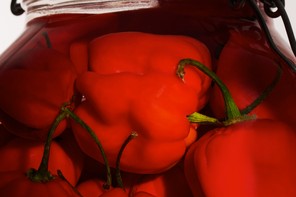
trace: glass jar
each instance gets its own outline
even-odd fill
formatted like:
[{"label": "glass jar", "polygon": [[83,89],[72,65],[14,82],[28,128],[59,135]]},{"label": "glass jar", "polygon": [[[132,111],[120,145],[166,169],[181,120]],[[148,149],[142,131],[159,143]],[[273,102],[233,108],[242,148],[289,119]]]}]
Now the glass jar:
[{"label": "glass jar", "polygon": [[[72,69],[79,73],[84,72],[88,66],[88,44],[97,37],[116,32],[143,32],[153,34],[183,35],[198,39],[205,44],[210,51],[214,69],[216,62],[223,47],[229,39],[231,29],[237,31],[247,31],[253,28],[255,33],[260,31],[254,13],[250,7],[245,7],[241,9],[234,9],[230,6],[228,1],[213,0],[208,2],[204,2],[189,0],[185,2],[176,0],[164,1],[151,0],[137,1],[124,0],[116,1],[80,1],[58,0],[54,1],[44,0],[24,0],[22,4],[26,10],[27,16],[27,25],[25,31],[16,42],[3,53],[0,59],[3,94],[8,96],[0,102],[3,116],[2,122],[13,127],[12,131],[19,135],[34,139],[39,138],[44,139],[47,133],[37,132],[49,127],[62,103],[58,102],[49,103],[46,107],[38,103],[36,108],[24,103],[34,102],[31,96],[42,100],[50,98],[50,94],[54,94],[65,102],[70,102],[70,95],[72,96],[74,88],[68,88],[69,83],[73,85],[74,75],[67,83],[59,81],[55,84],[44,76],[38,75],[19,77],[17,73],[5,76],[7,70],[23,68],[30,70],[40,69],[44,72],[50,68],[56,66],[53,59],[57,56],[57,61],[65,62]],[[26,128],[26,132],[14,132],[16,125]],[[29,82],[27,78],[34,78],[38,76],[40,79]],[[65,83],[64,87],[58,92],[59,83]],[[47,108],[47,113],[39,113]],[[53,83],[51,87],[47,87],[49,83]],[[27,112],[22,115],[20,111]],[[27,85],[22,87],[17,84]],[[23,104],[19,102],[23,98]],[[19,106],[12,104],[19,103]],[[10,106],[15,106],[13,110]]]},{"label": "glass jar", "polygon": [[[175,72],[179,60],[193,58],[208,66],[227,86],[242,113],[281,121],[294,128],[296,120],[294,113],[295,87],[295,56],[289,47],[281,39],[273,28],[272,21],[265,12],[273,6],[268,7],[266,1],[191,0],[23,0],[22,5],[25,9],[27,16],[26,29],[16,42],[3,53],[0,59],[0,112],[1,128],[10,133],[9,139],[17,137],[22,139],[42,141],[46,140],[59,114],[68,112],[54,129],[53,137],[55,141],[72,130],[78,144],[84,154],[93,159],[106,164],[106,160],[86,131],[83,135],[81,130],[94,131],[106,152],[111,167],[116,168],[122,146],[131,131],[137,130],[137,137],[129,143],[121,156],[121,169],[130,173],[145,174],[161,173],[171,168],[181,161],[188,147],[206,133],[208,128],[187,122],[186,115],[195,111],[199,111],[220,120],[226,119],[224,102],[218,89],[207,77],[197,80],[194,75],[201,72],[186,67],[185,82],[190,87],[185,94],[173,85],[167,85],[179,80],[176,74],[170,81],[167,77]],[[193,107],[185,111],[183,116],[171,115],[182,111],[181,107],[194,100],[183,95],[193,95],[192,90],[199,92]],[[176,129],[185,130],[180,136],[184,138],[179,142],[179,135]],[[144,82],[137,79],[151,76]],[[169,129],[173,132],[164,133],[160,131]],[[134,88],[135,84],[142,84],[141,88]],[[181,126],[177,124],[182,121],[187,123]]]}]

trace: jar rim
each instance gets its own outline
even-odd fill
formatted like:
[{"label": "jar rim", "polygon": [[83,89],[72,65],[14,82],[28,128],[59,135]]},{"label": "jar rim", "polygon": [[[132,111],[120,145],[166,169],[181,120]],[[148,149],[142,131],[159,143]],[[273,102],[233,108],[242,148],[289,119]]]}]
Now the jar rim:
[{"label": "jar rim", "polygon": [[109,13],[126,11],[144,9],[151,8],[155,8],[159,6],[159,0],[82,0],[84,1],[78,0],[23,0],[22,4],[26,11],[27,15],[27,20],[28,22],[36,18],[46,16],[60,14],[102,14]]}]

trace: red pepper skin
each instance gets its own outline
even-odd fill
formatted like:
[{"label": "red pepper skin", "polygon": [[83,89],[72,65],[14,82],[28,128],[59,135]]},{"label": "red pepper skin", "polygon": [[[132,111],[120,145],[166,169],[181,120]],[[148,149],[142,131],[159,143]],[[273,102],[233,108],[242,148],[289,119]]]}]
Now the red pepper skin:
[{"label": "red pepper skin", "polygon": [[[42,142],[22,139],[23,138],[15,138],[4,145],[0,149],[0,160],[4,162],[0,162],[0,171],[21,171],[25,172],[31,168],[37,169],[39,166],[42,158],[44,147],[44,143]],[[77,156],[75,152],[66,152],[59,143],[53,141],[51,145],[49,162],[48,167],[49,167],[49,171],[56,175],[57,170],[61,170],[63,174],[66,178],[72,185],[76,185],[78,181],[83,167],[80,160],[81,158],[79,154]]]},{"label": "red pepper skin", "polygon": [[[184,168],[178,164],[171,169],[159,174],[135,174],[123,172],[121,174],[124,190],[126,194],[130,197],[136,197],[140,196],[147,197],[193,197],[184,173]],[[77,190],[85,197],[99,196],[108,191],[103,188],[104,180],[96,178],[92,178],[82,182],[77,186]],[[109,190],[115,189],[114,187]]]},{"label": "red pepper skin", "polygon": [[105,192],[101,195],[98,197],[128,197],[128,194],[121,188],[113,188]]},{"label": "red pepper skin", "polygon": [[76,188],[83,197],[88,197],[99,196],[106,192],[103,187],[104,183],[105,182],[101,180],[96,178],[92,178],[94,179],[89,179],[82,182],[78,184]]},{"label": "red pepper skin", "polygon": [[[79,147],[73,135],[72,130],[68,129],[66,129],[61,135],[53,140],[53,143],[57,143],[61,148],[62,152],[63,155],[59,156],[59,151],[57,150],[53,150],[55,153],[51,153],[49,160],[53,163],[55,163],[57,168],[61,166],[70,170],[68,177],[63,170],[62,172],[65,177],[71,184],[75,186],[81,179],[81,176],[85,168],[85,163],[86,157]],[[57,158],[52,158],[53,154],[57,155]],[[51,172],[55,172],[58,170],[52,170],[50,169]],[[60,164],[56,164],[60,162],[62,163]],[[61,159],[59,158],[63,158],[66,160]],[[70,181],[70,179],[72,180],[74,181]]]},{"label": "red pepper skin", "polygon": [[4,127],[3,124],[0,124],[0,147],[1,147],[11,140],[12,139],[16,137]]},{"label": "red pepper skin", "polygon": [[140,193],[150,194],[151,196],[162,197],[193,197],[193,195],[191,191],[188,183],[185,176],[183,167],[180,167],[182,166],[178,164],[171,169],[170,169],[160,174],[156,174],[144,175],[138,180],[138,182],[133,185],[130,191],[130,196],[136,196]]},{"label": "red pepper skin", "polygon": [[80,74],[87,71],[88,67],[88,42],[86,41],[78,41],[73,43],[72,43],[69,50],[69,55],[72,62],[75,67],[76,72],[79,74]]},{"label": "red pepper skin", "polygon": [[[22,53],[12,61],[3,66],[0,72],[0,92],[1,96],[0,100],[1,118],[2,122],[8,127],[10,131],[19,136],[32,139],[45,139],[49,128],[60,110],[61,106],[67,102],[71,102],[74,91],[74,81],[77,75],[74,67],[68,58],[64,55],[52,49],[42,48],[32,49]],[[57,136],[66,128],[66,123],[64,120],[59,126],[54,135]],[[15,126],[14,122],[19,125],[20,126]]]},{"label": "red pepper skin", "polygon": [[[251,31],[246,31],[232,32],[230,39],[222,51],[220,56],[216,73],[221,80],[225,83],[239,109],[243,109],[253,102],[257,98],[261,95],[265,88],[269,86],[276,77],[280,63],[282,66],[282,76],[272,91],[257,107],[252,110],[250,114],[254,114],[259,118],[265,118],[279,120],[283,121],[291,125],[295,125],[296,121],[295,110],[294,104],[296,99],[296,92],[291,90],[296,89],[296,83],[295,76],[281,60],[266,47],[263,37],[259,32],[250,30]],[[210,100],[210,106],[215,116],[221,118],[225,117],[224,110],[225,109],[222,95],[217,86],[214,86]]]},{"label": "red pepper skin", "polygon": [[158,197],[156,196],[155,196],[149,193],[145,192],[139,192],[135,194],[134,197]]},{"label": "red pepper skin", "polygon": [[[208,66],[210,65],[210,56],[206,47],[198,41],[188,37],[178,36],[166,36],[132,32],[124,32],[105,35],[94,40],[89,44],[90,58],[90,66],[89,71],[84,73],[77,78],[76,85],[78,91],[85,96],[85,101],[76,108],[75,113],[93,129],[104,148],[111,166],[114,167],[117,155],[122,144],[132,131],[136,131],[139,135],[130,142],[124,151],[121,160],[121,169],[128,172],[139,173],[152,173],[164,171],[176,164],[184,155],[186,147],[196,139],[196,131],[192,128],[186,117],[190,113],[200,110],[208,100],[208,89],[210,85],[210,79],[194,67],[185,67],[186,74],[183,82],[176,74],[177,65],[181,58],[191,57],[198,60]],[[80,125],[73,122],[72,127],[79,145],[86,154],[99,161],[103,161],[97,146]]]},{"label": "red pepper skin", "polygon": [[296,186],[295,188],[296,174],[295,166],[296,164],[296,134],[294,129],[281,122],[265,119],[258,119],[239,123],[223,128],[219,128],[208,132],[190,147],[185,157],[185,173],[195,197],[199,196],[203,194],[210,197],[263,197],[267,196],[272,197],[276,197],[280,196],[291,197],[296,196]]},{"label": "red pepper skin", "polygon": [[43,197],[51,197],[55,196],[60,197],[80,197],[67,182],[58,177],[51,181],[44,183],[37,182],[33,182],[27,177],[25,172],[21,171],[5,171],[7,172],[0,171],[0,196],[18,197],[23,196],[38,197],[42,196]]}]

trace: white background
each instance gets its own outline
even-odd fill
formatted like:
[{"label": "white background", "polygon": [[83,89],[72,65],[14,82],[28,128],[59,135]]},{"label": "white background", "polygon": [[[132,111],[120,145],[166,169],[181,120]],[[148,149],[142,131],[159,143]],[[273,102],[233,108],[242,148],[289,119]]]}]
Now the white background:
[{"label": "white background", "polygon": [[[26,21],[25,20],[25,13],[21,16],[14,16],[10,11],[10,4],[11,0],[0,0],[0,54],[21,34],[24,29]],[[296,32],[296,0],[286,0],[286,10],[290,18],[291,23],[293,26],[294,32]],[[276,19],[275,22],[276,27],[284,40],[288,43],[287,38],[281,19]]]}]

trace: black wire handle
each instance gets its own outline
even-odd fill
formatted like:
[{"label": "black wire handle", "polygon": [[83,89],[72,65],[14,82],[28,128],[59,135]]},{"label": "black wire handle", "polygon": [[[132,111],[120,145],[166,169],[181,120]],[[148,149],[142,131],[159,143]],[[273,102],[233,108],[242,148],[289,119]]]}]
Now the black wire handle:
[{"label": "black wire handle", "polygon": [[20,3],[17,3],[17,0],[12,0],[11,3],[10,8],[12,13],[17,16],[21,15],[25,12],[23,8],[22,8]]},{"label": "black wire handle", "polygon": [[[272,18],[282,17],[282,18],[286,31],[292,51],[295,57],[296,57],[296,43],[295,38],[291,24],[288,16],[286,12],[284,7],[285,5],[285,0],[259,0],[263,3],[264,6],[264,10],[267,15]],[[296,71],[296,66],[293,61],[286,57],[276,45],[274,42],[268,27],[265,21],[265,19],[261,12],[261,11],[258,7],[256,0],[230,0],[232,6],[237,9],[241,8],[245,5],[246,1],[247,1],[255,12],[257,16],[258,21],[262,29],[265,34],[267,39],[270,46],[288,65],[295,73]],[[274,8],[276,8],[276,11],[273,11]]]},{"label": "black wire handle", "polygon": [[293,31],[292,26],[290,22],[289,18],[286,12],[284,7],[285,5],[284,0],[283,2],[279,0],[274,0],[275,4],[277,8],[277,11],[274,13],[280,13],[280,15],[284,24],[287,34],[291,47],[292,50],[295,56],[296,56],[296,44],[295,37]]},{"label": "black wire handle", "polygon": [[[271,0],[260,0],[264,5],[264,10],[267,15],[272,18],[276,18],[282,15],[280,14],[286,11],[285,10],[283,11],[279,9],[278,9],[274,11],[273,12],[272,8],[276,8],[279,7],[274,0],[270,1]],[[280,0],[281,6],[283,9],[285,6],[285,0]]]}]

